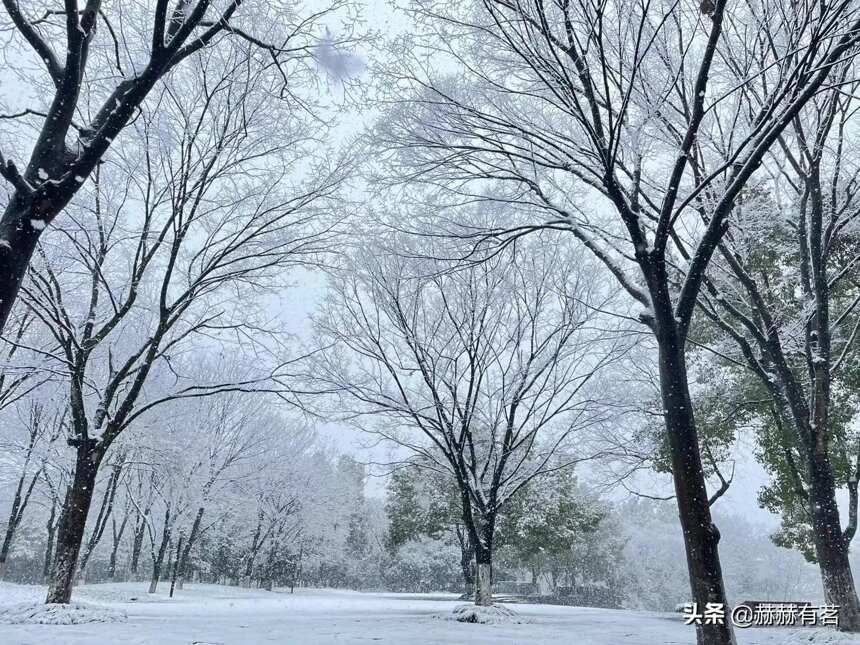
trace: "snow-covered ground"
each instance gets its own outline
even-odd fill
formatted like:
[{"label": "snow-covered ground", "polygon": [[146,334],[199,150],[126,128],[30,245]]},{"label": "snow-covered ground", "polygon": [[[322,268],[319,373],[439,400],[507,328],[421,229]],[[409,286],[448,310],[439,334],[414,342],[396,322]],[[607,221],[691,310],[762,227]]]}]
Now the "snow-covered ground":
[{"label": "snow-covered ground", "polygon": [[[525,624],[495,625],[464,624],[443,620],[459,602],[452,595],[364,593],[328,590],[297,590],[294,595],[211,585],[189,585],[172,600],[164,594],[147,595],[143,583],[86,585],[75,590],[76,601],[128,615],[125,622],[63,625],[20,625],[0,624],[0,642],[4,645],[117,645],[254,645],[261,643],[320,645],[352,643],[474,645],[574,643],[578,645],[689,645],[695,642],[693,628],[683,625],[679,615],[539,605],[512,605],[526,620]],[[824,630],[763,628],[738,631],[739,645],[860,644],[860,640]],[[0,613],[5,607],[42,600],[45,588],[0,583]]]}]

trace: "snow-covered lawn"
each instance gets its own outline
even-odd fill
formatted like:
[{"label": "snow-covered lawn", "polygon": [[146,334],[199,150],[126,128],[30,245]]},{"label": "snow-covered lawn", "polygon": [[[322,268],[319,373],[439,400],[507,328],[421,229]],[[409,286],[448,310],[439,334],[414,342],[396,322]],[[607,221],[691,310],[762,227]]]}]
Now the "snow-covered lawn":
[{"label": "snow-covered lawn", "polygon": [[[297,590],[294,595],[211,585],[189,585],[172,600],[164,594],[147,595],[143,583],[86,585],[75,590],[75,601],[128,614],[125,622],[64,625],[20,625],[0,624],[0,642],[4,645],[137,645],[254,645],[264,643],[321,645],[350,643],[470,645],[485,645],[570,643],[578,645],[689,645],[695,643],[693,629],[684,625],[678,615],[539,605],[511,605],[527,621],[522,624],[496,625],[462,624],[443,619],[459,602],[453,595],[364,593],[328,590]],[[787,630],[772,628],[738,630],[739,645],[835,644],[860,645],[860,640],[823,630]],[[0,613],[6,607],[42,600],[45,588],[0,583]]]}]

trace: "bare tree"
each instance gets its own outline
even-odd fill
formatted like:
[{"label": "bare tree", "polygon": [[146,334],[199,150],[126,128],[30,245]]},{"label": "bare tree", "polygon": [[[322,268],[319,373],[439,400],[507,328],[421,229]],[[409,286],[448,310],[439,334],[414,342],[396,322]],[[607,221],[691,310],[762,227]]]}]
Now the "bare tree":
[{"label": "bare tree", "polygon": [[265,443],[267,451],[249,464],[254,472],[247,472],[239,482],[239,494],[249,501],[246,514],[240,514],[247,534],[247,547],[240,551],[241,559],[239,576],[241,584],[249,587],[254,579],[261,580],[266,577],[265,572],[274,573],[274,569],[269,562],[261,562],[260,558],[264,551],[277,556],[279,548],[270,546],[279,541],[285,549],[284,536],[295,535],[304,529],[300,512],[315,505],[311,490],[318,487],[317,478],[325,475],[314,471],[314,463],[308,463],[309,452],[316,436],[310,429],[293,421],[279,420],[271,425]]},{"label": "bare tree", "polygon": [[603,420],[589,383],[601,368],[622,354],[626,344],[610,328],[603,329],[595,310],[608,298],[583,274],[571,273],[570,266],[578,263],[553,234],[547,234],[541,247],[523,242],[482,263],[450,273],[447,263],[430,259],[411,262],[376,251],[377,259],[353,263],[345,275],[333,282],[331,299],[316,322],[323,341],[332,347],[314,370],[314,381],[337,396],[337,409],[363,427],[413,452],[423,465],[445,473],[455,480],[461,497],[464,522],[476,554],[476,605],[492,605],[491,569],[497,520],[508,500],[537,476],[588,457],[563,453],[576,433]]},{"label": "bare tree", "polygon": [[[333,223],[324,217],[348,167],[317,162],[307,148],[315,143],[309,116],[272,107],[267,89],[272,73],[255,69],[245,52],[230,58],[210,57],[185,76],[176,74],[163,86],[157,112],[142,115],[134,125],[139,139],[121,147],[122,157],[103,165],[94,176],[92,197],[73,213],[70,224],[58,230],[63,240],[54,247],[45,246],[22,291],[27,305],[56,344],[56,350],[43,352],[65,375],[70,394],[71,444],[77,452],[74,476],[63,505],[49,602],[68,602],[98,467],[113,442],[143,415],[168,402],[232,391],[286,393],[273,379],[285,369],[276,335],[265,333],[251,297],[281,283],[289,268],[315,261],[327,247]],[[225,374],[212,382],[195,382],[190,363],[202,361],[209,348],[253,347],[259,358],[241,374]],[[202,350],[189,362],[184,354],[195,340]],[[136,213],[120,225],[116,214],[124,210]],[[278,140],[272,141],[271,131],[280,131]]]},{"label": "bare tree", "polygon": [[62,415],[52,416],[45,412],[44,405],[37,401],[31,401],[27,407],[27,416],[19,420],[26,429],[26,439],[22,446],[3,446],[8,455],[15,455],[20,460],[19,471],[2,543],[0,543],[0,578],[4,576],[7,559],[17,530],[21,523],[37,484],[43,479],[48,458],[45,452],[45,444],[49,444],[57,440],[62,432]]},{"label": "bare tree", "polygon": [[[0,173],[12,189],[0,223],[0,332],[5,324],[41,232],[58,216],[102,161],[106,152],[144,105],[156,85],[190,58],[198,65],[201,52],[252,47],[259,53],[248,59],[249,65],[276,67],[282,83],[272,92],[298,105],[301,97],[293,90],[308,73],[314,72],[315,29],[323,19],[350,14],[350,2],[333,0],[305,15],[297,13],[296,6],[233,0],[160,0],[144,5],[104,7],[100,0],[88,0],[82,9],[76,0],[66,0],[61,6],[46,0],[26,9],[16,0],[2,1],[14,41],[27,44],[44,68],[45,78],[25,78],[40,99],[37,105],[4,115],[4,119],[36,119],[34,140],[27,154],[24,143],[16,154],[0,154]],[[12,157],[27,156],[26,166],[20,171]]]},{"label": "bare tree", "polygon": [[[760,1],[729,7],[725,0],[716,0],[705,16],[696,5],[671,1],[633,4],[621,0],[596,4],[573,0],[527,3],[505,0],[447,3],[417,2],[416,15],[427,38],[411,44],[387,83],[396,107],[379,129],[381,145],[396,149],[397,178],[427,183],[434,191],[470,200],[497,199],[511,203],[514,214],[523,202],[543,208],[543,217],[513,216],[482,236],[456,224],[457,210],[447,212],[452,235],[509,240],[539,228],[566,229],[590,250],[643,309],[641,317],[656,339],[664,416],[694,602],[727,602],[718,551],[719,532],[712,521],[695,420],[690,399],[685,352],[688,331],[709,262],[727,228],[727,220],[740,195],[782,133],[817,92],[840,80],[833,70],[855,54],[860,25],[855,4],[843,0],[813,4]],[[730,624],[697,626],[699,645],[724,645],[735,642]],[[762,56],[750,56],[737,68],[731,52],[748,51],[751,41]],[[403,101],[404,88],[414,93]]]},{"label": "bare tree", "polygon": [[[196,433],[183,433],[183,439],[195,447],[191,450],[199,457],[191,469],[194,476],[188,487],[195,510],[190,528],[180,530],[181,548],[177,547],[177,557],[173,581],[178,589],[182,589],[191,551],[201,537],[220,517],[216,516],[215,521],[203,522],[212,503],[223,508],[225,502],[235,501],[228,490],[236,487],[262,462],[261,458],[269,447],[266,440],[272,423],[276,423],[275,418],[265,414],[260,400],[247,398],[236,392],[221,395],[214,400],[207,401],[205,409],[197,405],[197,412],[186,423],[194,423]],[[250,463],[252,468],[244,467]]]}]

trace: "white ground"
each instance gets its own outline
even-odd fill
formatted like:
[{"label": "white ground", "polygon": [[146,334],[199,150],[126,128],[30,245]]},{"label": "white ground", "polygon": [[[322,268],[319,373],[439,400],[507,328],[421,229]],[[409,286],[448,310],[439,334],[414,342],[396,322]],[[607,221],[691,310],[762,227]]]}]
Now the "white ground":
[{"label": "white ground", "polygon": [[[692,645],[695,641],[693,628],[683,625],[679,615],[539,605],[512,605],[528,622],[524,624],[500,625],[463,624],[440,619],[460,603],[453,596],[437,595],[364,593],[326,590],[297,590],[294,595],[207,585],[190,585],[171,600],[165,594],[147,595],[143,583],[87,585],[75,590],[75,601],[128,614],[126,622],[65,625],[0,625],[0,644],[9,645],[252,645],[268,643],[305,645],[358,644],[409,645],[489,645],[569,643],[579,645]],[[852,638],[824,630],[787,630],[776,628],[738,630],[738,645],[782,645],[797,644],[860,645],[860,637]],[[37,602],[44,597],[44,588],[0,583],[0,610],[24,602]]]}]

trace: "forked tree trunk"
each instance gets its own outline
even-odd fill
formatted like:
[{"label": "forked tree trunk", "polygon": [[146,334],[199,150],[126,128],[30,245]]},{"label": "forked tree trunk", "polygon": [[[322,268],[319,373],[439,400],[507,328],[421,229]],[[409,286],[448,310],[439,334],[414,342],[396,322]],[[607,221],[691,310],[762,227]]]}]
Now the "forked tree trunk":
[{"label": "forked tree trunk", "polygon": [[833,472],[825,451],[812,450],[809,462],[810,487],[809,494],[813,529],[813,537],[822,580],[826,603],[839,606],[839,630],[854,632],[860,631],[860,607],[849,559],[849,545],[843,534],[836,500]]},{"label": "forked tree trunk", "polygon": [[[661,393],[666,429],[671,455],[672,471],[679,515],[682,528],[693,601],[702,611],[708,603],[718,603],[726,607],[729,614],[718,550],[720,534],[712,520],[688,384],[684,349],[677,336],[677,328],[673,320],[663,327],[657,319],[657,332]],[[730,621],[726,620],[721,624],[701,624],[696,626],[698,645],[734,645],[735,641]],[[667,308],[671,316],[671,305]]]},{"label": "forked tree trunk", "polygon": [[57,531],[57,539],[51,580],[46,600],[47,603],[61,603],[66,604],[70,602],[73,584],[88,513],[92,501],[97,471],[103,454],[83,444],[77,450],[75,470],[72,482],[67,490]]}]

